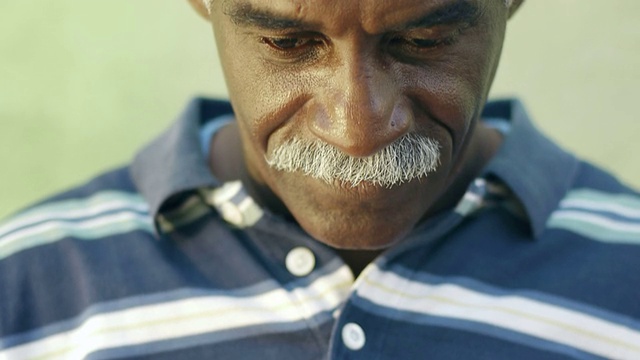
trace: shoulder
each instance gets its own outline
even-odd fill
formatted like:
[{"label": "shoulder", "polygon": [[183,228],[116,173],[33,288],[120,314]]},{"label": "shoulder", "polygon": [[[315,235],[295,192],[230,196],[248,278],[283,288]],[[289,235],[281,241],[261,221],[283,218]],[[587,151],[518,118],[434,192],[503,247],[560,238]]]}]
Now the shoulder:
[{"label": "shoulder", "polygon": [[583,237],[587,240],[630,246],[640,251],[640,192],[624,184],[604,170],[586,162],[582,162],[572,187],[559,202],[557,208],[551,215],[547,223],[548,229],[562,231]]},{"label": "shoulder", "polygon": [[[548,196],[550,210],[541,221],[542,225],[539,232],[532,231],[530,216],[513,216],[524,211],[511,212],[506,208],[498,208],[484,213],[463,226],[459,235],[462,240],[457,251],[468,254],[470,249],[478,250],[465,260],[465,266],[470,276],[490,284],[509,289],[529,289],[538,293],[573,301],[586,306],[640,319],[640,273],[637,268],[640,263],[640,193],[622,183],[610,173],[587,162],[579,161],[567,179],[566,188],[557,196]],[[546,176],[551,177],[560,175],[549,171]],[[549,195],[541,192],[540,196]]]},{"label": "shoulder", "polygon": [[[116,258],[114,254],[129,244],[130,251],[134,251],[137,243],[152,243],[154,227],[147,206],[141,195],[137,193],[129,175],[128,168],[121,168],[99,176],[85,184],[54,196],[24,210],[0,223],[0,294],[6,294],[0,298],[0,337],[36,328],[76,313],[98,297],[108,297],[114,289],[107,288],[105,280],[115,273],[106,264]],[[99,286],[105,287],[101,293],[97,294]]]},{"label": "shoulder", "polygon": [[0,224],[0,261],[24,251],[36,251],[40,247],[54,244],[59,241],[73,239],[99,239],[116,232],[135,229],[150,230],[151,224],[145,202],[137,192],[129,176],[128,168],[122,168],[101,175],[83,185],[51,197],[14,215]]},{"label": "shoulder", "polygon": [[570,291],[587,302],[620,314],[626,314],[640,320],[640,307],[637,301],[640,297],[640,274],[637,270],[640,263],[640,193],[622,183],[607,171],[585,162],[581,162],[574,183],[548,218],[545,232],[541,238],[541,247],[546,249],[546,264],[554,264],[555,276],[548,276],[548,282],[557,285],[557,292]]}]

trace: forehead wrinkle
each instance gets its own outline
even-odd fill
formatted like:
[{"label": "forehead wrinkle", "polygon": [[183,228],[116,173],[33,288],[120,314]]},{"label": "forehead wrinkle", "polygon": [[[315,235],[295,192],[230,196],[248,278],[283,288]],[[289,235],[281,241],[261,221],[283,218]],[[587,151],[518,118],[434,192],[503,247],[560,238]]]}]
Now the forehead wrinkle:
[{"label": "forehead wrinkle", "polygon": [[400,6],[396,3],[381,1],[372,1],[366,2],[369,6],[362,6],[360,12],[360,17],[362,25],[366,32],[372,34],[379,34],[391,31],[402,30],[406,28],[419,27],[427,27],[432,25],[452,23],[458,20],[466,20],[471,18],[481,7],[476,0],[408,0],[403,1],[404,5]]},{"label": "forehead wrinkle", "polygon": [[[276,30],[286,30],[291,29],[307,31],[318,31],[332,36],[354,31],[374,35],[420,27],[428,27],[441,24],[472,23],[484,7],[482,0],[401,0],[395,2],[376,0],[276,0],[271,1],[249,0],[210,0],[221,2],[223,11],[235,25]],[[502,4],[505,0],[492,0]]]}]

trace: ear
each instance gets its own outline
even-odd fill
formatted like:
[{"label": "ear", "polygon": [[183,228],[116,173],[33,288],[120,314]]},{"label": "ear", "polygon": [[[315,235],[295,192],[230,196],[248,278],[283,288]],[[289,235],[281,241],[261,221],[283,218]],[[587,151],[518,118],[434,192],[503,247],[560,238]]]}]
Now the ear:
[{"label": "ear", "polygon": [[210,13],[208,8],[205,4],[205,1],[210,1],[208,0],[188,0],[191,5],[198,14],[205,19],[205,20],[210,21]]},{"label": "ear", "polygon": [[508,10],[509,14],[508,15],[510,19],[520,7],[525,0],[511,0],[511,2]]}]

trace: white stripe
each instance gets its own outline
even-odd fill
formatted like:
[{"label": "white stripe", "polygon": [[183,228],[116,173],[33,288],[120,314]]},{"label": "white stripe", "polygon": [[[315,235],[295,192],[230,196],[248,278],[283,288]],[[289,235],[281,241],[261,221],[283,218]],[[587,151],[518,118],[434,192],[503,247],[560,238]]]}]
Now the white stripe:
[{"label": "white stripe", "polygon": [[[133,212],[125,211],[112,214],[79,222],[57,221],[49,221],[13,233],[0,240],[0,255],[5,257],[22,250],[36,246],[57,241],[68,235],[71,235],[83,238],[82,232],[90,231],[96,229],[104,228],[109,225],[136,222],[148,223],[149,227],[153,224],[148,216]],[[26,241],[23,245],[18,242],[28,238],[34,241]]]},{"label": "white stripe", "polygon": [[473,203],[478,204],[482,203],[483,197],[476,193],[470,192],[466,192],[463,197],[463,200]]},{"label": "white stripe", "polygon": [[580,221],[600,226],[613,231],[635,233],[640,233],[640,224],[636,223],[614,220],[604,216],[595,214],[578,211],[568,210],[560,210],[552,214],[551,219],[565,220],[564,219]]},{"label": "white stripe", "polygon": [[227,182],[218,188],[203,190],[203,194],[206,200],[211,205],[217,207],[221,205],[226,202],[228,202],[242,190],[243,188],[241,181],[230,181],[232,182]]},{"label": "white stripe", "polygon": [[86,217],[93,217],[105,212],[121,209],[128,209],[136,211],[144,212],[148,211],[148,206],[142,202],[133,202],[129,200],[121,199],[116,199],[104,202],[100,202],[93,204],[89,204],[96,200],[95,196],[84,200],[72,200],[61,202],[59,205],[63,206],[72,202],[77,202],[74,206],[67,210],[61,211],[56,203],[44,205],[45,209],[41,212],[39,208],[35,208],[31,211],[15,219],[0,227],[0,239],[7,234],[19,228],[52,219],[61,220],[67,220]]},{"label": "white stripe", "polygon": [[94,315],[75,329],[0,352],[0,358],[15,359],[81,359],[94,352],[107,349],[130,345],[135,345],[238,328],[271,324],[303,321],[326,311],[334,311],[348,296],[351,284],[351,272],[344,266],[333,272],[319,278],[307,287],[295,289],[292,293],[280,288],[250,297],[206,296],[144,306],[113,312]]},{"label": "white stripe", "polygon": [[469,214],[478,209],[483,203],[484,198],[478,194],[467,190],[462,199],[458,203],[454,211],[459,214],[464,216]]},{"label": "white stripe", "polygon": [[612,202],[605,202],[586,199],[568,197],[567,199],[561,201],[560,206],[562,208],[575,208],[596,211],[604,211],[630,218],[636,218],[640,219],[640,210],[619,204]]},{"label": "white stripe", "polygon": [[243,215],[242,227],[248,227],[252,226],[260,220],[264,214],[262,209],[254,202],[253,198],[248,196],[239,203],[238,208]]},{"label": "white stripe", "polygon": [[497,296],[483,293],[452,284],[433,285],[410,281],[393,273],[379,271],[370,273],[364,284],[358,291],[358,295],[380,306],[392,309],[488,324],[572,347],[587,352],[614,359],[640,359],[640,333],[622,325],[562,307],[518,296]]}]

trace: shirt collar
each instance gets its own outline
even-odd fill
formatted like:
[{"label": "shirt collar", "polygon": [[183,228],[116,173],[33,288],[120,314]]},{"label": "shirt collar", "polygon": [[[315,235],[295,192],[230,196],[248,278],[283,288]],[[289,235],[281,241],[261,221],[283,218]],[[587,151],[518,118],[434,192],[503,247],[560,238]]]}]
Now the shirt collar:
[{"label": "shirt collar", "polygon": [[547,220],[571,186],[578,169],[578,160],[552,142],[534,127],[522,103],[516,100],[502,100],[488,103],[483,113],[484,117],[501,118],[506,119],[511,123],[511,127],[498,152],[485,169],[484,176],[491,175],[500,179],[505,185],[509,187],[522,204],[529,219],[533,234],[536,238],[544,231]]},{"label": "shirt collar", "polygon": [[199,129],[203,122],[214,117],[228,113],[232,113],[232,108],[228,102],[219,101],[197,98],[192,100],[174,124],[158,137],[143,148],[136,156],[131,166],[132,177],[138,189],[147,202],[152,216],[156,218],[163,204],[173,196],[186,192],[193,191],[203,187],[211,187],[219,185],[218,181],[214,178],[209,170],[208,161],[202,152],[199,137]]},{"label": "shirt collar", "polygon": [[[510,121],[510,129],[499,151],[486,167],[483,175],[497,177],[511,190],[521,203],[530,222],[533,235],[537,237],[544,230],[547,219],[570,187],[578,167],[578,160],[554,144],[534,127],[522,104],[516,100],[502,100],[487,103],[482,117],[499,118]],[[199,138],[201,125],[209,119],[232,113],[231,105],[227,102],[195,98],[171,127],[141,150],[135,158],[131,167],[132,176],[139,190],[148,203],[151,215],[156,218],[164,204],[173,196],[206,188],[217,187],[221,185],[210,173],[206,157],[202,152]]]}]

